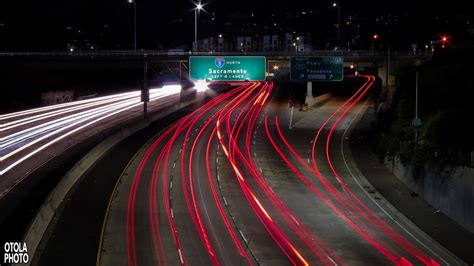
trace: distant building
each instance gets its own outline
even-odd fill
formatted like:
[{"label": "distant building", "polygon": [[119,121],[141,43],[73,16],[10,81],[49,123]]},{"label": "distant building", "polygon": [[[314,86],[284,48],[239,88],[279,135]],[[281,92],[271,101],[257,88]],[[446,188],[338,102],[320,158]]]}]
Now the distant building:
[{"label": "distant building", "polygon": [[263,51],[270,51],[271,49],[271,36],[267,35],[266,35],[264,36],[263,37]]},{"label": "distant building", "polygon": [[280,40],[279,35],[272,35],[271,38],[271,51],[280,51],[281,49]]},{"label": "distant building", "polygon": [[[198,52],[258,52],[281,51],[291,52],[293,51],[304,52],[311,51],[313,48],[311,34],[305,34],[297,35],[290,33],[286,33],[283,35],[276,34],[272,35],[265,35],[261,36],[257,35],[251,36],[225,36],[221,35],[200,40],[198,40]],[[193,47],[196,45],[193,41]]]},{"label": "distant building", "polygon": [[290,33],[286,33],[285,36],[285,51],[292,51],[294,49],[293,46],[293,35]]}]

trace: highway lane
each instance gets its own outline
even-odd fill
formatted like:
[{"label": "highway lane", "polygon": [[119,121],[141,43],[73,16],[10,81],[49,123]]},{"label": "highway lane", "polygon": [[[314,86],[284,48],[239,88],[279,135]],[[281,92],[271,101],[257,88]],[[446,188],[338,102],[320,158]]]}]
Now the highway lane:
[{"label": "highway lane", "polygon": [[[0,198],[2,198],[33,171],[47,161],[71,147],[98,133],[103,132],[133,119],[141,118],[142,112],[139,91],[118,94],[45,107],[8,114],[0,115],[0,175]],[[154,112],[180,102],[180,86],[165,86],[167,87],[150,90],[149,112]]]},{"label": "highway lane", "polygon": [[272,83],[249,83],[217,97],[159,134],[149,142],[131,162],[121,177],[104,223],[105,227],[97,261],[104,265],[119,265],[186,264],[197,265],[220,264],[307,265],[312,264],[335,265],[435,265],[460,262],[429,238],[421,238],[419,230],[396,221],[359,185],[347,163],[351,156],[343,156],[340,145],[349,127],[362,111],[375,78],[366,76],[356,93],[349,98],[334,98],[315,112],[299,120],[291,131],[286,129],[288,111],[281,104],[273,103],[266,108],[274,88]]},{"label": "highway lane", "polygon": [[[319,234],[331,246],[335,244],[334,251],[342,257],[350,265],[364,263],[376,265],[391,263],[408,263],[426,265],[434,265],[450,263],[460,263],[457,259],[435,242],[425,238],[421,242],[419,229],[403,226],[397,222],[375,203],[379,198],[364,191],[353,177],[346,161],[348,156],[343,157],[341,150],[341,143],[345,136],[346,131],[363,107],[358,102],[364,102],[366,94],[370,91],[371,79],[350,99],[337,99],[330,102],[311,115],[304,118],[297,122],[293,130],[286,129],[288,112],[282,112],[280,107],[276,107],[265,119],[265,126],[268,134],[268,138],[283,161],[292,171],[294,176],[302,181],[307,186],[307,190],[324,202],[323,206],[315,205],[322,215],[303,218],[307,223],[320,225]],[[342,222],[337,231],[326,228],[328,224],[334,225]],[[276,113],[285,113],[277,117]],[[285,190],[280,187],[279,191]]]},{"label": "highway lane", "polygon": [[[120,218],[116,217],[112,209],[107,228],[118,227],[123,229],[122,234],[117,236],[118,241],[104,241],[104,247],[107,251],[101,260],[105,265],[117,263],[116,256],[112,257],[107,255],[114,249],[121,254],[120,258],[128,260],[129,264],[148,264],[168,262],[174,264],[181,261],[185,262],[191,258],[193,264],[207,264],[217,260],[217,255],[222,261],[231,260],[236,261],[247,255],[234,252],[236,244],[241,247],[239,240],[226,233],[226,226],[221,215],[227,215],[218,211],[214,203],[215,199],[209,189],[214,183],[204,183],[209,180],[205,168],[192,168],[194,159],[187,158],[195,155],[190,150],[207,144],[207,139],[203,142],[198,136],[203,136],[208,127],[196,134],[205,121],[211,121],[212,113],[219,110],[216,106],[220,105],[224,99],[231,97],[230,93],[219,96],[179,122],[158,137],[142,155],[137,157],[140,161],[134,170],[132,163],[133,179],[127,181],[125,192],[118,190],[118,198],[127,198],[127,212],[122,214]],[[188,176],[192,179],[199,178],[200,182],[196,184],[192,181],[188,181]],[[215,242],[218,247],[219,255],[215,254],[213,248]],[[154,256],[143,256],[150,250],[154,250]],[[126,230],[127,245],[121,244]],[[213,229],[211,238],[204,227]],[[248,87],[246,86],[232,92],[234,94]],[[109,236],[106,232],[105,239],[116,236]],[[168,252],[159,252],[163,250]]]},{"label": "highway lane", "polygon": [[[262,264],[283,265],[289,264],[289,260],[302,259],[291,238],[281,231],[279,222],[273,219],[280,210],[264,206],[262,196],[235,172],[225,176],[221,174],[222,170],[236,169],[235,164],[223,165],[218,162],[219,152],[217,152],[216,163],[211,159],[217,135],[221,142],[225,136],[234,134],[229,129],[230,115],[244,112],[248,114],[258,114],[271,93],[273,85],[265,84],[252,84],[239,87],[230,93],[240,93],[237,98],[230,95],[223,95],[228,101],[218,97],[209,105],[216,104],[216,107],[203,106],[202,113],[197,112],[188,116],[160,135],[144,149],[122,176],[124,180],[120,185],[108,216],[100,260],[101,264],[110,265],[122,262],[127,258],[128,264],[177,263],[197,265],[208,264],[255,264],[257,260]],[[249,115],[236,115],[245,118],[231,127],[240,128],[248,122]],[[230,150],[220,143],[223,153],[231,156]],[[219,125],[227,125],[227,134],[220,131]],[[217,163],[221,169],[213,176]],[[146,256],[151,250],[155,259]],[[175,248],[172,252],[172,243]]]}]

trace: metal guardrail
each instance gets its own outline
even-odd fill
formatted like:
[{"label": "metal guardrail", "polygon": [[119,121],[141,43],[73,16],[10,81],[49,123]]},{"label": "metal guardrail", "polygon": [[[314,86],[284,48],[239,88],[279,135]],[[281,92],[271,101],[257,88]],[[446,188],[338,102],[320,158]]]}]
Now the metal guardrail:
[{"label": "metal guardrail", "polygon": [[[102,51],[84,52],[80,51],[76,52],[53,51],[49,52],[0,52],[0,57],[84,57],[88,57],[92,58],[97,57],[138,57],[142,58],[153,57],[165,57],[188,56],[192,55],[201,56],[212,56],[216,55],[229,56],[273,56],[277,57],[302,56],[331,56],[354,57],[376,57],[387,56],[386,51],[356,50],[320,50],[300,52],[297,53],[293,51],[274,51],[252,52],[188,52],[161,50],[134,51],[120,50],[114,51]],[[405,50],[401,51],[392,51],[390,55],[395,56],[425,57],[430,55],[421,52],[415,55],[411,54],[410,51]]]}]

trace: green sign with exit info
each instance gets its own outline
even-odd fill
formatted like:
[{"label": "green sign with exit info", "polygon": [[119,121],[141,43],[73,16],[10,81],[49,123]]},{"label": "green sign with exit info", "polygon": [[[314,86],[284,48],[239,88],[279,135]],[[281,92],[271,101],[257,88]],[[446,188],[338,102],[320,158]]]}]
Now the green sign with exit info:
[{"label": "green sign with exit info", "polygon": [[343,81],[343,58],[339,57],[291,57],[291,80],[296,81]]},{"label": "green sign with exit info", "polygon": [[215,81],[263,81],[266,77],[266,58],[262,56],[189,56],[189,72],[191,80],[200,80],[209,79]]}]

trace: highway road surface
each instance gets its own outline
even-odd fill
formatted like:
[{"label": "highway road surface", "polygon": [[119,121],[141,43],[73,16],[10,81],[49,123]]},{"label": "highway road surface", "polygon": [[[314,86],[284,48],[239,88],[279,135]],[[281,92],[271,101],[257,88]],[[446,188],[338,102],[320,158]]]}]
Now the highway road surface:
[{"label": "highway road surface", "polygon": [[360,85],[352,97],[335,97],[305,115],[298,114],[291,129],[288,128],[290,111],[286,103],[272,102],[273,82],[252,82],[243,84],[214,98],[156,135],[134,156],[119,178],[106,213],[96,263],[103,265],[311,265],[317,264],[330,265],[457,265],[463,263],[405,219],[380,195],[372,193],[370,185],[358,170],[352,155],[343,142],[350,136],[350,129],[366,109],[374,80],[372,76],[352,77],[360,81]]},{"label": "highway road surface", "polygon": [[[0,198],[2,198],[29,174],[49,159],[96,133],[104,130],[133,118],[140,117],[142,111],[140,99],[140,90],[124,93],[94,98],[33,109],[19,112],[0,115]],[[150,99],[149,108],[151,112],[164,108],[179,101],[180,85],[150,90]]]}]

